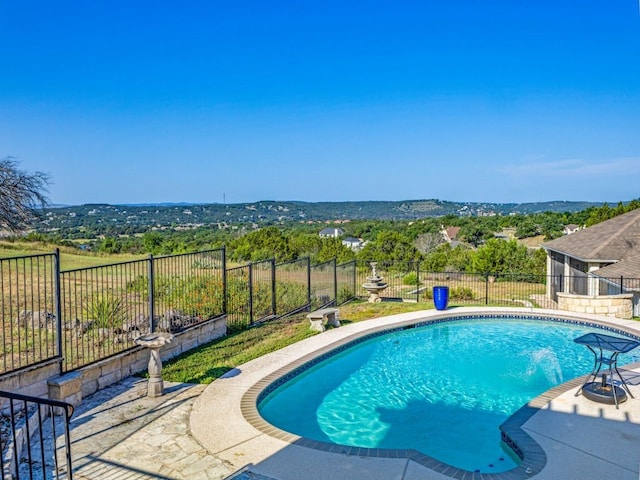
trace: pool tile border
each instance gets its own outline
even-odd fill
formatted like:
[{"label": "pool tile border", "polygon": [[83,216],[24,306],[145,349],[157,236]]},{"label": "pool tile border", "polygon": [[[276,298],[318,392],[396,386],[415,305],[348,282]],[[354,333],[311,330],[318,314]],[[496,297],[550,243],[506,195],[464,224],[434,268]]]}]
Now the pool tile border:
[{"label": "pool tile border", "polygon": [[[502,313],[486,312],[457,314],[453,310],[424,320],[417,319],[402,321],[396,324],[376,326],[366,331],[354,334],[324,346],[295,360],[267,375],[249,388],[241,399],[241,412],[247,422],[262,433],[291,444],[326,452],[361,457],[407,459],[448,477],[461,480],[525,480],[540,472],[546,466],[547,458],[543,449],[522,427],[534,414],[560,395],[583,384],[586,375],[561,384],[534,398],[508,418],[500,427],[502,439],[522,461],[518,466],[508,471],[492,473],[471,471],[455,467],[413,449],[386,449],[354,447],[313,440],[284,431],[265,421],[259,413],[257,406],[263,398],[284,383],[327,358],[355,345],[386,333],[444,322],[472,320],[479,318],[501,318],[550,321],[601,328],[610,332],[630,336],[640,341],[640,333],[605,321],[575,317],[558,313],[533,313],[506,311]],[[628,367],[640,368],[640,362]]]}]

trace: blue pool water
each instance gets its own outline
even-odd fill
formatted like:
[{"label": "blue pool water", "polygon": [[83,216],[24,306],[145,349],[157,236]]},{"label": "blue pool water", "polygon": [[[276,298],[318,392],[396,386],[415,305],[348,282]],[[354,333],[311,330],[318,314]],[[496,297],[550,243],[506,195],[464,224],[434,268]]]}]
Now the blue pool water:
[{"label": "blue pool water", "polygon": [[[561,383],[590,372],[594,357],[586,347],[574,343],[573,339],[596,329],[590,327],[552,321],[495,318],[450,321],[397,331],[371,338],[342,351],[307,369],[273,391],[260,402],[258,408],[264,419],[282,429],[304,437],[330,443],[371,448],[414,449],[459,468],[486,473],[505,471],[515,467],[518,459],[501,441],[499,427],[507,418],[534,397]],[[619,365],[640,360],[640,351],[620,356]]]}]

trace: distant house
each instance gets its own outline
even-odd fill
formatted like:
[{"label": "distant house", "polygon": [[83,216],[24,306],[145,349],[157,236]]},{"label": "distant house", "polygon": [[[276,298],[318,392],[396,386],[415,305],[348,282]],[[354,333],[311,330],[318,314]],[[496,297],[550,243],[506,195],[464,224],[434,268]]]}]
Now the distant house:
[{"label": "distant house", "polygon": [[342,229],[338,228],[325,228],[320,231],[319,236],[322,238],[338,238],[344,235],[344,231]]},{"label": "distant house", "polygon": [[550,277],[547,286],[547,294],[553,298],[559,292],[590,296],[613,295],[623,293],[634,293],[633,307],[634,315],[640,315],[640,208],[570,234],[541,245],[547,251],[547,273]]},{"label": "distant house", "polygon": [[563,234],[565,235],[569,235],[574,233],[580,230],[581,229],[579,225],[571,224],[567,224],[563,229]]},{"label": "distant house", "polygon": [[442,226],[441,235],[442,233],[443,240],[447,243],[451,244],[453,247],[459,243],[457,237],[461,227],[451,227],[453,226],[446,227]]},{"label": "distant house", "polygon": [[349,248],[350,248],[355,251],[357,251],[361,249],[363,245],[363,241],[360,239],[352,237],[348,237],[342,240],[342,244]]}]

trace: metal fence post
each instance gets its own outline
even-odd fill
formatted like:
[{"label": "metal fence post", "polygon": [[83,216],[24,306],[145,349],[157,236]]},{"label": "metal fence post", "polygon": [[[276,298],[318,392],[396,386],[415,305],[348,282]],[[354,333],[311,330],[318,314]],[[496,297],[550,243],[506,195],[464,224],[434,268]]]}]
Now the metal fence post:
[{"label": "metal fence post", "polygon": [[310,257],[307,257],[307,303],[311,309],[311,264]]},{"label": "metal fence post", "polygon": [[620,281],[620,294],[623,294],[624,292],[623,284],[624,278],[621,274]]},{"label": "metal fence post", "polygon": [[276,292],[277,294],[276,285],[276,261],[274,257],[271,261],[271,273],[272,295],[272,299],[271,314],[276,316],[276,307],[277,309],[276,300]]},{"label": "metal fence post", "polygon": [[416,262],[416,303],[419,303],[420,293],[420,262]]},{"label": "metal fence post", "polygon": [[485,273],[485,305],[488,305],[489,303],[489,274],[487,273]]},{"label": "metal fence post", "polygon": [[223,297],[222,304],[223,314],[227,316],[227,310],[228,306],[227,301],[228,292],[227,279],[226,254],[226,248],[224,245],[222,248],[222,267]]},{"label": "metal fence post", "polygon": [[249,303],[249,317],[250,325],[254,323],[253,299],[253,263],[248,263],[248,281]]},{"label": "metal fence post", "polygon": [[336,306],[338,302],[338,287],[337,266],[337,258],[333,258],[333,272],[334,300]]},{"label": "metal fence post", "polygon": [[[63,343],[62,334],[63,330],[62,325],[62,311],[61,288],[61,283],[60,252],[59,248],[55,248],[54,253],[54,296],[56,323],[56,341],[57,355],[59,355],[61,359],[64,359],[63,352]],[[59,364],[61,376],[64,370],[63,367],[63,360]]]},{"label": "metal fence post", "polygon": [[353,283],[352,298],[357,298],[357,289],[356,291],[357,285],[357,264],[356,260],[353,260]]},{"label": "metal fence post", "polygon": [[149,306],[148,304],[149,312],[149,324],[150,332],[154,332],[156,328],[155,311],[155,301],[154,297],[155,291],[155,282],[154,275],[155,277],[154,260],[153,255],[149,253],[148,262],[148,288]]}]

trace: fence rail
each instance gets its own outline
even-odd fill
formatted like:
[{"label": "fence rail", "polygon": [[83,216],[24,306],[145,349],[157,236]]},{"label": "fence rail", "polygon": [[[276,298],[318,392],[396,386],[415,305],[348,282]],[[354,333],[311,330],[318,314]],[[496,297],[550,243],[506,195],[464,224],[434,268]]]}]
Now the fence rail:
[{"label": "fence rail", "polygon": [[276,305],[276,309],[275,313],[279,316],[284,314],[301,310],[306,308],[310,305],[311,289],[311,266],[309,258],[302,258],[296,260],[282,263],[275,265],[275,273],[276,293],[275,297]]},{"label": "fence rail", "polygon": [[2,336],[1,343],[3,355],[0,361],[0,373],[15,370],[44,361],[59,357],[59,313],[56,308],[59,273],[58,254],[46,254],[0,259],[0,313],[2,317]]},{"label": "fence rail", "polygon": [[145,333],[149,331],[148,265],[146,260],[141,260],[60,272],[60,287],[62,320],[62,333],[65,370],[70,370],[116,354],[132,347],[135,332]]},{"label": "fence rail", "polygon": [[[156,257],[60,272],[59,251],[47,254],[0,259],[0,288],[3,329],[0,375],[48,360],[60,360],[61,372],[70,371],[135,347],[134,337],[152,331],[177,332],[222,315],[227,315],[227,327],[232,332],[244,329],[252,325],[299,311],[343,303],[357,297],[366,298],[367,292],[362,286],[373,273],[370,262],[354,261],[339,265],[335,259],[314,265],[306,258],[278,264],[273,259],[227,269],[225,249]],[[586,295],[596,284],[602,294],[634,293],[634,313],[640,316],[640,279],[620,278],[599,278],[584,274],[565,276],[455,272],[431,272],[421,269],[420,263],[388,264],[378,261],[377,272],[388,286],[380,293],[380,298],[417,302],[432,302],[433,286],[444,285],[449,287],[449,299],[452,304],[527,306],[547,306],[559,291]]]},{"label": "fence rail", "polygon": [[310,304],[312,309],[317,309],[337,302],[337,297],[336,259],[334,259],[323,263],[311,266],[311,291]]},{"label": "fence rail", "polygon": [[261,320],[275,317],[277,305],[276,292],[276,267],[274,259],[238,267],[228,268],[227,273],[227,326],[230,331],[236,331],[241,330]]},{"label": "fence rail", "polygon": [[[73,411],[73,405],[64,402],[0,391],[0,401],[2,405],[2,413],[1,417],[3,424],[0,434],[2,448],[0,456],[0,469],[3,478],[19,479],[24,478],[51,478],[72,480],[73,476],[69,424]],[[53,460],[53,471],[48,473],[49,458]],[[61,428],[65,434],[59,440],[57,431]],[[57,421],[62,416],[63,422]],[[7,450],[7,457],[3,456]]]},{"label": "fence rail", "polygon": [[[509,274],[500,274],[465,272],[432,272],[421,269],[420,263],[392,264],[377,263],[377,275],[381,275],[388,286],[380,294],[381,298],[418,302],[431,302],[433,298],[433,286],[449,286],[449,298],[457,304],[520,306],[536,306],[536,298],[546,295],[547,276],[517,273]],[[367,281],[372,272],[369,262],[358,262],[356,270],[357,284],[361,285]]]},{"label": "fence rail", "polygon": [[[580,295],[593,295],[595,290],[600,295],[614,295],[624,293],[633,293],[633,316],[640,316],[640,278],[618,277],[599,277],[582,273],[569,275],[552,275],[521,273],[498,274],[487,272],[478,273],[470,272],[434,272],[422,270],[419,263],[394,264],[376,263],[377,273],[383,277],[388,286],[379,294],[382,299],[422,302],[431,302],[433,287],[439,285],[449,286],[450,292],[450,300],[457,305],[484,305],[545,307],[557,301],[557,292],[565,292]],[[368,281],[367,277],[372,274],[371,262],[357,261],[355,290],[360,297],[367,295],[357,287]]]}]

